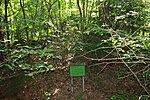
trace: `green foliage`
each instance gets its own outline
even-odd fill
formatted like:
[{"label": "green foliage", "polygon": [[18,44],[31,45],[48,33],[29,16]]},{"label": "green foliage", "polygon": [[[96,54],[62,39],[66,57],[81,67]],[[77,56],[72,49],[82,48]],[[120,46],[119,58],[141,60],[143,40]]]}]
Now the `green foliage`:
[{"label": "green foliage", "polygon": [[141,95],[139,98],[139,100],[149,100],[150,98],[150,96],[146,95]]},{"label": "green foliage", "polygon": [[63,57],[59,55],[57,56],[54,55],[54,50],[50,49],[41,49],[37,47],[23,46],[18,46],[18,48],[16,49],[7,49],[7,48],[3,50],[1,50],[5,56],[5,61],[4,61],[5,63],[1,65],[1,67],[10,69],[11,70],[22,70],[27,74],[25,75],[32,76],[35,74],[51,71],[49,70],[55,70],[55,66],[54,68],[53,64],[48,63],[49,58],[50,60],[57,59],[61,60],[62,58]]},{"label": "green foliage", "polygon": [[94,43],[96,44],[92,43],[87,43],[79,42],[76,46],[76,50],[88,50],[86,51],[91,50],[98,48],[99,46],[99,44]]},{"label": "green foliage", "polygon": [[141,72],[140,78],[144,80],[144,84],[146,87],[150,87],[150,70],[148,70],[144,71],[142,74]]},{"label": "green foliage", "polygon": [[132,100],[137,100],[137,99],[136,95],[127,93],[118,92],[118,93],[112,96],[111,99],[112,100],[129,100],[127,99]]},{"label": "green foliage", "polygon": [[[149,25],[150,19],[150,2],[147,0],[86,0],[79,0],[79,5],[77,9],[78,4],[73,0],[22,0],[18,1],[14,0],[9,1],[8,5],[5,6],[4,0],[2,2],[0,5],[0,55],[2,55],[4,59],[2,59],[0,67],[7,68],[13,70],[22,70],[29,76],[33,76],[34,74],[46,72],[50,70],[54,70],[57,68],[52,63],[54,59],[61,60],[63,59],[61,55],[68,53],[75,53],[79,51],[94,51],[97,58],[114,57],[118,57],[118,52],[125,62],[138,62],[143,63],[143,66],[147,66],[150,56],[150,23]],[[149,79],[149,70],[146,70],[138,75],[144,84],[144,86],[148,86],[150,84]],[[128,70],[126,68],[121,68],[118,73],[118,76],[124,76]],[[108,49],[98,50],[102,47],[111,47],[116,49],[111,54],[111,49],[107,50]],[[116,100],[115,97],[123,98],[127,97],[123,94],[119,94],[113,97],[113,100]],[[136,66],[131,66],[131,69],[136,69]],[[8,7],[7,12],[2,8]],[[19,44],[15,44],[17,39]],[[8,11],[9,12],[7,16],[6,15]],[[8,18],[8,21],[5,20]],[[51,60],[52,62],[48,62]],[[20,2],[24,1],[23,3]],[[25,45],[27,46],[20,46]],[[20,5],[23,4],[23,6]]]},{"label": "green foliage", "polygon": [[84,92],[82,92],[74,99],[77,100],[82,100],[83,96],[84,96]]},{"label": "green foliage", "polygon": [[150,97],[148,95],[144,95],[138,96],[134,94],[124,93],[122,92],[118,92],[118,93],[110,97],[111,100],[138,100],[136,99],[141,100],[148,100]]},{"label": "green foliage", "polygon": [[52,100],[52,96],[49,92],[45,92],[44,95],[44,100]]},{"label": "green foliage", "polygon": [[121,67],[117,73],[117,76],[120,77],[124,76],[127,72],[129,70],[125,67],[122,68]]}]

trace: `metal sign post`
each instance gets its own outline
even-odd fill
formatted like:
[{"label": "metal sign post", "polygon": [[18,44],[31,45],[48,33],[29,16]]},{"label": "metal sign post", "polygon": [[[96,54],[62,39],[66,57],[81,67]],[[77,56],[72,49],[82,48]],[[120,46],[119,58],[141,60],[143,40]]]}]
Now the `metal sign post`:
[{"label": "metal sign post", "polygon": [[82,83],[83,93],[84,91],[84,76],[82,76]]},{"label": "metal sign post", "polygon": [[71,90],[73,94],[73,77],[71,77]]},{"label": "metal sign post", "polygon": [[71,82],[71,87],[72,85],[71,90],[73,93],[73,77],[82,77],[82,90],[84,93],[84,82],[85,70],[85,66],[70,66],[70,70]]}]

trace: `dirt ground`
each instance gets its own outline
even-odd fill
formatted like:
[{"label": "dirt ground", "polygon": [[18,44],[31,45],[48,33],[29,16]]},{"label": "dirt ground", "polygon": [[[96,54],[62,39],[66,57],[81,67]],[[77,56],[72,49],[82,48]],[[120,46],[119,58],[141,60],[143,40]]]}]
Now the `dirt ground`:
[{"label": "dirt ground", "polygon": [[[0,100],[111,100],[111,97],[120,91],[124,93],[134,93],[140,89],[142,89],[140,87],[134,79],[135,78],[129,77],[131,78],[118,79],[117,75],[118,71],[121,66],[112,65],[108,65],[105,69],[104,71],[100,72],[104,66],[86,67],[85,86],[84,85],[85,90],[83,94],[82,89],[82,78],[80,77],[74,77],[74,85],[73,83],[74,90],[72,93],[71,88],[71,83],[69,74],[69,70],[70,69],[66,68],[62,70],[56,70],[52,72],[45,73],[35,76],[32,78],[25,78],[21,77],[19,80],[19,78],[13,79],[14,82],[1,82],[0,89],[1,87],[0,94]],[[18,82],[21,78],[24,82]],[[21,85],[18,84],[23,84]]]}]

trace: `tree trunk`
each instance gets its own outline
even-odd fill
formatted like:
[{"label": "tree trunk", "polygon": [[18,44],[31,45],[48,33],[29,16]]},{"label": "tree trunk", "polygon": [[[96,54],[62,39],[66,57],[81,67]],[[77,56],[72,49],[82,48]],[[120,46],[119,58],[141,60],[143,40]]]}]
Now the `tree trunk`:
[{"label": "tree trunk", "polygon": [[110,0],[105,0],[104,3],[103,13],[104,15],[104,23],[110,26],[111,28],[113,26],[111,22],[110,21],[109,15],[110,17],[109,13],[110,9]]},{"label": "tree trunk", "polygon": [[[86,21],[86,13],[85,4],[85,0],[82,0],[82,7],[83,19],[83,25]],[[84,32],[84,27],[83,30]]]},{"label": "tree trunk", "polygon": [[[10,40],[9,35],[9,31],[8,18],[8,11],[7,13],[8,7],[8,0],[5,0],[5,18],[6,28],[5,26],[6,32],[7,40]],[[10,46],[10,42],[7,42],[7,46],[9,47]]]},{"label": "tree trunk", "polygon": [[[79,3],[79,0],[77,0],[77,5],[79,10],[80,16],[80,23],[82,24],[82,11]],[[82,25],[81,25],[80,29],[81,27],[81,32],[82,30]]]},{"label": "tree trunk", "polygon": [[[0,48],[3,49],[4,45],[4,41],[3,43],[4,39],[4,35],[2,29],[3,31],[3,28],[0,24]],[[1,4],[2,6],[2,0],[0,2],[0,22],[2,22],[2,9]],[[4,59],[3,54],[0,50],[0,63],[2,63]]]},{"label": "tree trunk", "polygon": [[94,4],[95,0],[93,0],[91,8],[89,12],[89,15],[88,18],[89,16],[88,21],[89,23],[92,17],[92,13],[94,8]]},{"label": "tree trunk", "polygon": [[83,32],[83,15],[82,10],[80,6],[79,0],[77,0],[77,5],[79,10],[80,16],[80,30],[82,34],[82,38],[83,42],[85,42]]},{"label": "tree trunk", "polygon": [[61,23],[61,7],[60,0],[58,0],[58,28],[59,30],[63,30],[63,28],[61,27],[63,27]]},{"label": "tree trunk", "polygon": [[88,12],[89,0],[86,0],[86,16],[88,19]]},{"label": "tree trunk", "polygon": [[[24,0],[20,0],[20,4],[23,15],[23,17],[25,25],[27,25],[26,18],[26,16],[24,8]],[[25,29],[27,41],[27,44],[29,44],[29,39],[28,26],[26,26]]]}]

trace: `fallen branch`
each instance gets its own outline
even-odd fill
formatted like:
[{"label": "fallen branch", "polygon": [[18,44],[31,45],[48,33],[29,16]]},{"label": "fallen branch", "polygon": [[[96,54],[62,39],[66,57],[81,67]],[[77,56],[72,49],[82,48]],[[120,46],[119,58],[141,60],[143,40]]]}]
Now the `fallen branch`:
[{"label": "fallen branch", "polygon": [[[124,60],[123,58],[122,60],[121,60],[124,64],[129,70],[135,78],[139,84],[144,90],[149,96],[150,94],[149,92],[146,88],[141,82],[137,76],[129,66]],[[120,54],[119,55],[119,51],[118,53],[117,50],[116,46],[113,47],[115,48],[117,53],[119,57],[122,58]],[[127,46],[132,52],[135,56],[136,56],[136,55],[131,48]],[[118,35],[120,37],[117,33],[118,32],[115,32],[117,36]],[[111,33],[111,35],[113,39],[113,35]],[[123,41],[126,42],[126,40]]]},{"label": "fallen branch", "polygon": [[93,60],[98,61],[102,61],[115,60],[121,60],[125,59],[123,60],[128,59],[134,58],[138,59],[142,59],[150,62],[150,59],[148,58],[141,57],[135,56],[137,57],[133,56],[129,57],[115,58],[108,58],[104,59],[104,57],[99,59],[92,58],[84,56],[83,57],[89,60],[91,60],[95,61]]},{"label": "fallen branch", "polygon": [[[124,62],[100,62],[102,63],[91,64],[93,65],[88,65],[88,67],[90,67],[99,65],[108,64],[106,65],[113,64],[124,64]],[[146,64],[144,63],[150,64],[150,62],[125,62],[128,64]]]}]

